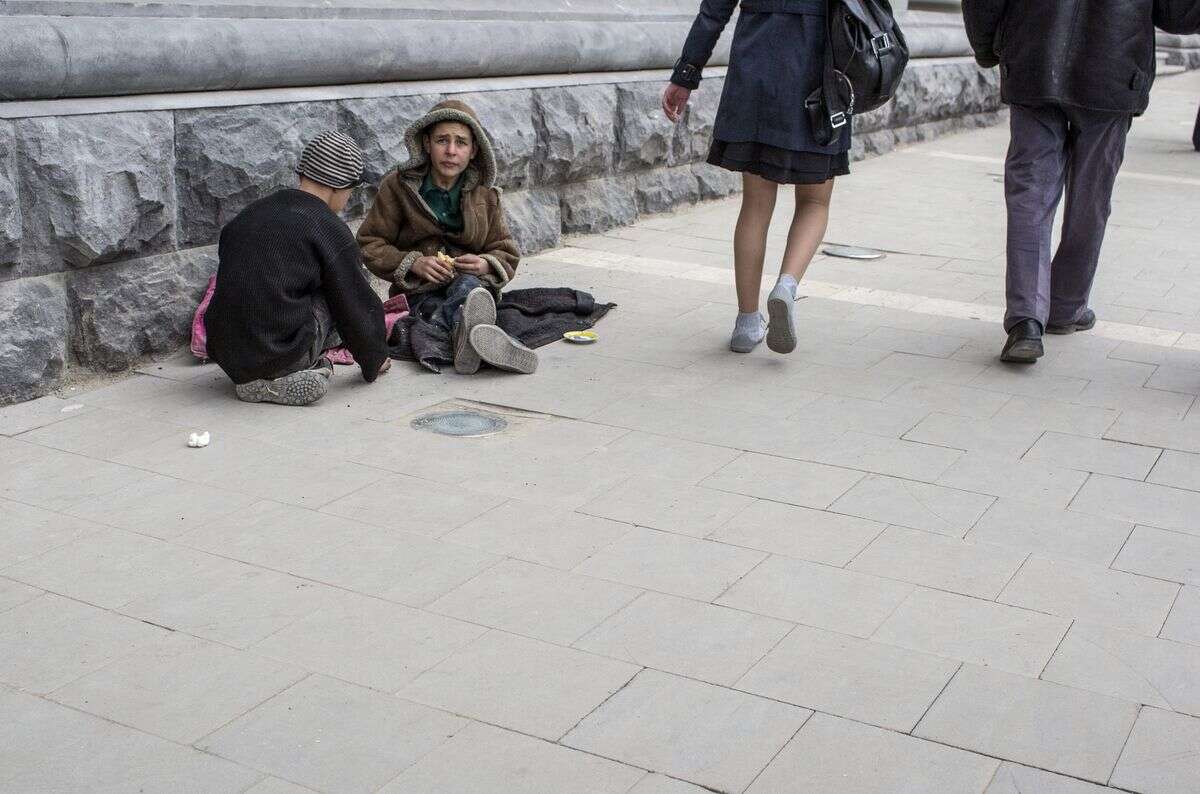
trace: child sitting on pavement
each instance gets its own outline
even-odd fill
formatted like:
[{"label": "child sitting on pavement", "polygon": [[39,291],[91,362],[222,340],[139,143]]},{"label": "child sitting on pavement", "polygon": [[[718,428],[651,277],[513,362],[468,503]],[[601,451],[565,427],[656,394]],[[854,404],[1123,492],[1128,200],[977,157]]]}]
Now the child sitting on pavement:
[{"label": "child sitting on pavement", "polygon": [[[520,255],[505,222],[500,193],[495,184],[497,165],[491,142],[473,110],[464,103],[452,100],[440,103],[405,131],[410,159],[386,177],[357,236],[367,267],[377,276],[392,283],[391,293],[406,295],[413,319],[449,336],[455,370],[461,374],[474,374],[484,362],[503,370],[528,374],[537,370],[537,354],[497,326],[496,303],[501,289],[513,279]],[[423,364],[437,368],[418,355]]]},{"label": "child sitting on pavement", "polygon": [[234,382],[239,400],[303,406],[320,400],[328,391],[333,367],[323,351],[343,343],[354,356],[366,381],[372,382],[390,367],[384,309],[362,272],[360,254],[350,228],[338,215],[364,177],[364,157],[355,142],[344,134],[329,130],[307,144],[298,164],[299,187],[281,190],[249,205],[222,229],[218,250],[219,262],[215,290],[205,316],[208,354]]}]

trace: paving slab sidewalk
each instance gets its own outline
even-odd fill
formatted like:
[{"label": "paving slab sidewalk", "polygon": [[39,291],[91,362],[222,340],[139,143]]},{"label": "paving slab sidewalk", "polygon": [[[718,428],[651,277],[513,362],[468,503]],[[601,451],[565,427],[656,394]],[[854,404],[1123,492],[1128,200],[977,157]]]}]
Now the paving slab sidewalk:
[{"label": "paving slab sidewalk", "polygon": [[[1200,293],[1200,156],[1189,146],[1200,73],[1160,79],[1150,113],[1135,124],[1092,305],[1102,320],[1093,333],[1048,339],[1049,355],[1033,369],[1000,365],[1004,227],[1001,173],[1007,131],[994,128],[922,143],[858,165],[837,189],[828,240],[889,251],[875,263],[818,257],[801,289],[798,350],[789,357],[726,351],[735,305],[728,256],[737,200],[709,204],[568,243],[522,263],[521,285],[572,285],[618,303],[592,347],[548,346],[535,377],[431,375],[401,364],[371,387],[342,370],[326,400],[306,410],[238,403],[220,377],[182,356],[105,387],[0,410],[0,702],[0,791],[545,792],[999,792],[1198,791],[1200,779]],[[412,417],[449,404],[503,413],[510,428],[495,437],[449,440],[412,429]],[[779,259],[792,200],[783,192],[768,261]],[[185,448],[192,430],[212,433],[209,449]]]}]

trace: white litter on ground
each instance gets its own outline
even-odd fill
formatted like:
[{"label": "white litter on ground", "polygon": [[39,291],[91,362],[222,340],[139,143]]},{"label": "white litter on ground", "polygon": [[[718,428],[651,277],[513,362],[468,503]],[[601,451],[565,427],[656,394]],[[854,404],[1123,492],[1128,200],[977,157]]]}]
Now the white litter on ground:
[{"label": "white litter on ground", "polygon": [[202,433],[190,433],[188,441],[188,446],[191,448],[200,448],[207,447],[210,442],[210,433],[206,431]]}]

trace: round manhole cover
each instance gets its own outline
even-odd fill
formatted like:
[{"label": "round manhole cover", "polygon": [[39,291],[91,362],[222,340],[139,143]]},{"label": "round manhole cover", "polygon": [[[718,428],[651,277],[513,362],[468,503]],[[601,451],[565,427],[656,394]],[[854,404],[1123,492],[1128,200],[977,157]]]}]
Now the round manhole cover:
[{"label": "round manhole cover", "polygon": [[886,254],[884,252],[873,249],[861,247],[840,245],[828,245],[822,250],[825,254],[835,257],[862,260],[876,260],[885,258]]},{"label": "round manhole cover", "polygon": [[411,426],[418,430],[456,437],[475,437],[491,435],[504,431],[509,423],[501,417],[475,411],[446,411],[422,415],[411,422]]}]

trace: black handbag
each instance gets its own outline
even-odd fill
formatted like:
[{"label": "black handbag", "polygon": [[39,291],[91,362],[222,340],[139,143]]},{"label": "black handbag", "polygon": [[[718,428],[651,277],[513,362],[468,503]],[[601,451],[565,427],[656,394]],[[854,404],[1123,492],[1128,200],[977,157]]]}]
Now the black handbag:
[{"label": "black handbag", "polygon": [[827,18],[828,39],[825,53],[822,85],[808,97],[805,106],[810,118],[814,138],[819,145],[831,144],[854,115],[879,108],[894,96],[909,60],[909,49],[903,33],[895,20],[888,0],[831,0]]}]

